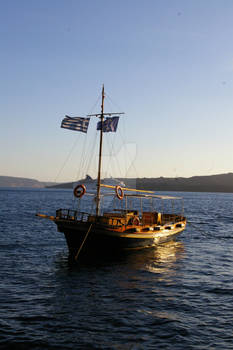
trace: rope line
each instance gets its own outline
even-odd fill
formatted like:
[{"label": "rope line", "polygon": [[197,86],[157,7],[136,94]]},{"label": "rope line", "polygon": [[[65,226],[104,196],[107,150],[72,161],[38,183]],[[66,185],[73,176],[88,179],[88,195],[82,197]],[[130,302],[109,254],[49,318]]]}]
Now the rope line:
[{"label": "rope line", "polygon": [[120,106],[115,102],[114,102],[110,96],[105,92],[105,96],[108,98],[110,102],[118,108],[120,109],[118,110],[122,110]]},{"label": "rope line", "polygon": [[80,247],[79,248],[79,249],[76,255],[75,256],[75,261],[77,261],[79,255],[84,244],[91,229],[92,225],[92,223],[91,223],[87,232]]},{"label": "rope line", "polygon": [[97,129],[95,135],[95,136],[93,140],[92,146],[90,150],[89,160],[87,157],[87,167],[86,165],[87,173],[88,173],[90,169],[92,161],[93,161],[93,158],[95,154],[96,147],[95,147],[97,139]]},{"label": "rope line", "polygon": [[78,179],[82,178],[82,170],[84,166],[85,159],[86,147],[87,139],[86,134],[85,136],[82,147],[81,156],[80,165],[78,171],[74,180],[75,181],[80,180]]},{"label": "rope line", "polygon": [[89,111],[87,114],[92,114],[93,109],[95,108],[97,104],[101,99],[102,94],[100,93],[96,101],[93,106]]},{"label": "rope line", "polygon": [[58,172],[57,176],[55,177],[54,181],[55,183],[63,170],[69,159],[72,153],[76,146],[79,139],[79,135],[80,136],[79,134],[75,141],[68,154],[68,155],[65,160],[62,166]]}]

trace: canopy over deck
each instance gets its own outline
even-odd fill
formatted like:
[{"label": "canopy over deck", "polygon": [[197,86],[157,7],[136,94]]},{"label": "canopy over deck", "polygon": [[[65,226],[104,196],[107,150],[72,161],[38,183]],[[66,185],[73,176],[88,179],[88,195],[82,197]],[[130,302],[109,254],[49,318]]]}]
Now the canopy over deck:
[{"label": "canopy over deck", "polygon": [[[153,198],[167,200],[175,199],[182,199],[182,197],[171,196],[165,195],[158,195],[153,191],[149,191],[134,189],[123,187],[121,187],[123,191],[135,192],[137,193],[124,193],[125,198],[126,197],[143,198]],[[108,185],[101,184],[101,187],[107,188],[110,189],[110,188],[115,190],[116,186]],[[101,193],[101,197],[107,196],[111,196],[114,194],[111,192]],[[96,195],[96,193],[94,192],[86,192],[86,195]]]},{"label": "canopy over deck", "polygon": [[182,197],[169,196],[165,195],[157,195],[153,194],[155,195],[139,194],[125,194],[126,197],[144,198],[150,198],[165,199],[163,200],[170,199],[182,199]]}]

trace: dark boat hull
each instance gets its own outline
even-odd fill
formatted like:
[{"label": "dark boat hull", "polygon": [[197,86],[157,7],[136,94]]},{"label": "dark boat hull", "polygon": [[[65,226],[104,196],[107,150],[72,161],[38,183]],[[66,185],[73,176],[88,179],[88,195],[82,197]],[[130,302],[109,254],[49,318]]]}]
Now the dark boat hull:
[{"label": "dark boat hull", "polygon": [[[171,229],[163,229],[160,231],[148,232],[124,232],[114,231],[102,226],[103,225],[94,224],[90,227],[90,223],[86,222],[80,223],[62,220],[56,221],[56,223],[59,231],[64,233],[69,251],[70,255],[76,255],[83,242],[85,242],[82,248],[82,253],[86,252],[93,254],[102,252],[106,252],[109,254],[121,251],[133,250],[153,247],[157,245],[174,239],[180,232],[184,230],[185,225]],[[90,230],[88,234],[89,227]]]}]

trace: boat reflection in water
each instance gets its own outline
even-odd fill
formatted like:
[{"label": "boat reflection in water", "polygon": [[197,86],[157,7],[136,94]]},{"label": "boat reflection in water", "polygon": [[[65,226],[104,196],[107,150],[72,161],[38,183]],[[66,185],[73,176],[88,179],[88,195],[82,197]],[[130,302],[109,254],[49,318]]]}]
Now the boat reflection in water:
[{"label": "boat reflection in water", "polygon": [[183,259],[185,255],[184,246],[182,242],[172,241],[160,245],[158,245],[156,249],[155,248],[153,252],[154,256],[153,263],[151,260],[150,264],[146,265],[147,270],[153,273],[160,274],[166,273],[166,275],[173,270],[175,263],[179,260]]},{"label": "boat reflection in water", "polygon": [[166,274],[166,276],[173,274],[172,270],[175,270],[177,266],[176,264],[185,257],[185,253],[184,244],[178,241],[170,241],[159,245],[153,248],[144,249],[143,251],[128,252],[127,256],[125,256],[125,261],[133,268],[146,270],[155,274]]},{"label": "boat reflection in water", "polygon": [[[104,263],[106,266],[116,268],[118,269],[118,281],[115,281],[119,290],[124,290],[125,295],[130,299],[131,297],[131,293],[136,291],[138,293],[148,291],[152,298],[156,297],[156,301],[167,297],[172,298],[173,296],[172,286],[176,284],[179,278],[182,274],[180,267],[185,256],[185,249],[182,242],[175,241],[172,241],[150,248],[138,251],[130,251],[126,254],[120,254],[115,257],[113,256],[105,259],[93,260],[93,266],[96,266],[97,260],[102,267]],[[90,260],[86,263],[91,264]]]},{"label": "boat reflection in water", "polygon": [[184,246],[182,242],[171,241],[160,245],[154,250],[154,262],[156,266],[153,267],[152,266],[148,267],[149,271],[156,273],[158,272],[161,273],[164,268],[162,266],[158,267],[157,266],[159,264],[166,264],[166,267],[174,263],[178,260],[182,259],[184,256]]}]

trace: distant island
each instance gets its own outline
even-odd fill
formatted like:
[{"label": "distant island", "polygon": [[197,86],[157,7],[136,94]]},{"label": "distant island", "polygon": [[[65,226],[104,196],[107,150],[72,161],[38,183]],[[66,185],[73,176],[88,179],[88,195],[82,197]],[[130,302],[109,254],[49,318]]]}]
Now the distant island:
[{"label": "distant island", "polygon": [[5,176],[0,176],[0,187],[19,187],[38,188],[45,188],[46,186],[55,185],[57,184],[54,182],[41,182],[35,179],[23,178],[19,177]]},{"label": "distant island", "polygon": [[[233,193],[233,173],[226,173],[228,174],[223,174],[204,176],[195,176],[187,178],[183,177],[169,178],[164,177],[154,178],[118,178],[119,182],[123,182],[128,187],[135,187],[135,183],[137,189],[141,189],[159,191],[195,192],[218,192]],[[40,188],[63,189],[72,189],[75,183],[73,182],[59,184],[48,182],[41,182],[37,180],[24,178],[4,176],[0,176],[0,187],[23,187]],[[91,177],[87,175],[86,179],[80,180],[80,182],[95,184],[95,181]],[[114,179],[103,179],[108,182],[115,181]]]}]

